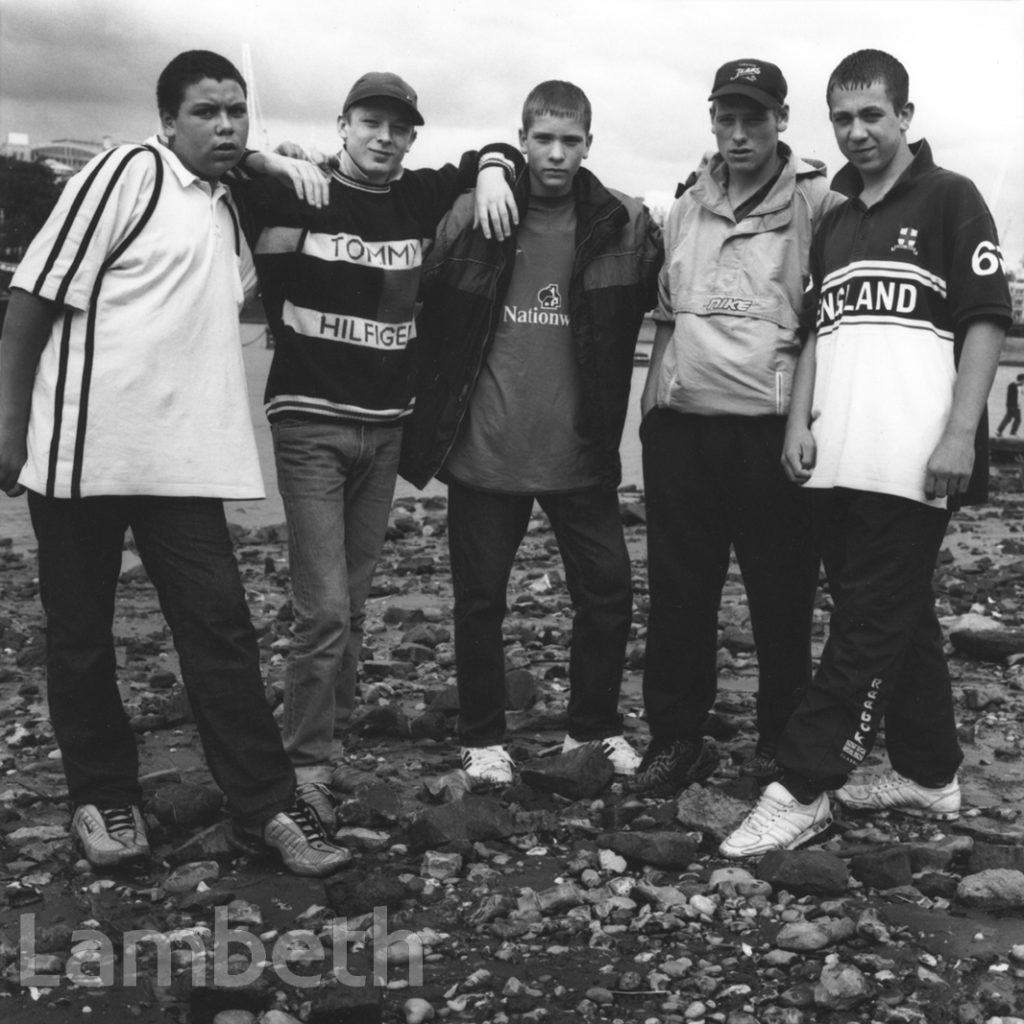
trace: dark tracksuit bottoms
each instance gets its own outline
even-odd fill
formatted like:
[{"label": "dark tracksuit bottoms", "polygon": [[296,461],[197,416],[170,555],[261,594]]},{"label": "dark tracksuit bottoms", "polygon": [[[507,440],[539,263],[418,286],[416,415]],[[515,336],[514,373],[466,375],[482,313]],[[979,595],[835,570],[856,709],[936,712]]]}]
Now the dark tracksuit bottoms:
[{"label": "dark tracksuit bottoms", "polygon": [[884,718],[887,749],[892,767],[902,775],[931,788],[951,781],[963,757],[957,739],[950,678],[942,648],[942,635],[935,611],[932,577],[951,513],[902,497],[839,488],[811,491],[814,529],[834,602],[827,641],[819,669],[782,735],[777,754],[784,786],[805,803],[824,790],[841,786],[872,748]]}]

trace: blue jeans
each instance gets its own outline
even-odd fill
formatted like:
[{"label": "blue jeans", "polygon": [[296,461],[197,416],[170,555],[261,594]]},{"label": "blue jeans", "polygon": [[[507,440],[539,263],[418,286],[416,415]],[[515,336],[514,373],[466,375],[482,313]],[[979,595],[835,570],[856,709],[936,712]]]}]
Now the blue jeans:
[{"label": "blue jeans", "polygon": [[[632,610],[631,568],[623,534],[617,491],[593,488],[584,491],[540,496],[536,499],[550,520],[562,556],[567,584],[575,611],[570,649],[568,731],[574,739],[585,741],[619,735],[623,731],[618,705]],[[451,481],[449,485],[448,531],[455,606],[455,638],[460,740],[464,746],[479,747],[502,743],[505,731],[505,664],[502,631],[508,585],[515,556],[528,525],[534,498],[476,490]]]},{"label": "blue jeans", "polygon": [[292,419],[273,422],[272,428],[279,490],[283,500],[289,531],[289,558],[294,610],[293,642],[286,672],[283,729],[284,744],[300,782],[328,780],[333,739],[353,712],[366,601],[384,541],[396,480],[402,428],[400,424],[381,425]]},{"label": "blue jeans", "polygon": [[47,679],[50,714],[73,803],[111,807],[140,802],[137,745],[117,689],[113,629],[115,599],[125,533],[130,526],[141,560],[156,589],[163,614],[169,624],[209,769],[239,825],[255,828],[291,803],[295,778],[264,695],[258,650],[221,502],[217,499],[120,496],[67,499],[48,498],[29,492],[28,503],[38,543],[40,594],[47,620]]}]

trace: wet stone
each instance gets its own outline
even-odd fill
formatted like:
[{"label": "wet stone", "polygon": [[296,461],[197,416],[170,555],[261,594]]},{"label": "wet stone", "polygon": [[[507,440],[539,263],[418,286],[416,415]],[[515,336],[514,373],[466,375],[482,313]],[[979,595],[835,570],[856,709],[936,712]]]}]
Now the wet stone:
[{"label": "wet stone", "polygon": [[488,797],[469,797],[459,802],[426,809],[415,818],[409,828],[410,838],[417,847],[426,848],[461,842],[504,838],[513,833],[514,822],[510,813],[498,800]]},{"label": "wet stone", "polygon": [[588,744],[554,757],[531,760],[521,767],[520,776],[523,783],[543,792],[559,794],[573,800],[594,797],[601,793],[612,780],[614,772],[610,760],[598,746]]},{"label": "wet stone", "polygon": [[971,874],[991,869],[1007,869],[1019,871],[1024,871],[1024,847],[1016,845],[1008,845],[983,842],[976,842],[972,851],[968,863],[968,870]]},{"label": "wet stone", "polygon": [[1006,869],[989,869],[963,877],[957,889],[957,900],[966,906],[991,910],[1015,910],[1024,909],[1024,875],[1021,871]]},{"label": "wet stone", "polygon": [[906,847],[896,846],[874,852],[860,854],[850,859],[850,873],[863,884],[881,890],[911,884],[911,853]]},{"label": "wet stone", "polygon": [[630,860],[667,869],[683,869],[693,862],[699,851],[699,841],[692,836],[681,832],[654,831],[605,833],[596,839],[599,844]]},{"label": "wet stone", "polygon": [[825,851],[817,850],[780,851],[767,852],[757,865],[757,877],[770,883],[775,891],[785,890],[799,896],[840,896],[846,891],[849,874],[845,863],[838,857]]},{"label": "wet stone", "polygon": [[523,711],[531,707],[538,700],[538,683],[533,673],[526,669],[514,669],[506,672],[505,681],[506,708],[511,711]]},{"label": "wet stone", "polygon": [[870,999],[873,991],[871,983],[855,965],[837,963],[825,965],[814,989],[814,1001],[816,1006],[831,1010],[849,1010]]},{"label": "wet stone", "polygon": [[698,830],[720,841],[728,836],[742,821],[750,811],[750,804],[730,796],[715,788],[692,785],[679,795],[676,802],[676,819],[684,828]]},{"label": "wet stone", "polygon": [[184,864],[172,871],[161,885],[167,893],[180,894],[194,891],[201,882],[214,882],[220,877],[220,865],[215,861],[203,861]]},{"label": "wet stone", "polygon": [[170,828],[190,829],[209,824],[219,817],[224,803],[223,794],[216,787],[182,783],[160,786],[147,800],[145,809],[163,825]]},{"label": "wet stone", "polygon": [[369,874],[357,868],[330,877],[325,882],[326,899],[331,908],[340,916],[353,916],[370,913],[377,907],[383,907],[390,913],[396,912],[409,893],[402,881],[390,874],[378,873]]}]

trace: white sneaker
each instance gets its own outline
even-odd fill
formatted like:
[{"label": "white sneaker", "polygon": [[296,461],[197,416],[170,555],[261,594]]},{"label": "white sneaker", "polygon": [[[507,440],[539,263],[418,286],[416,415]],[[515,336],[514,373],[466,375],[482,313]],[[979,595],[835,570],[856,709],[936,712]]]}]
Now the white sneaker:
[{"label": "white sneaker", "polygon": [[289,810],[277,814],[264,824],[262,836],[265,845],[278,852],[286,868],[298,876],[323,877],[348,865],[352,859],[352,854],[348,849],[333,843],[325,832],[315,812],[304,802],[297,800]]},{"label": "white sneaker", "polygon": [[514,761],[500,744],[482,747],[462,747],[461,756],[463,769],[473,780],[494,785],[511,785],[513,778]]},{"label": "white sneaker", "polygon": [[73,814],[71,826],[73,835],[89,862],[94,866],[108,867],[146,858],[151,854],[143,820],[138,806],[132,805],[116,808],[99,808],[91,804],[77,806]]},{"label": "white sneaker", "polygon": [[611,762],[616,775],[629,776],[635,775],[642,759],[625,738],[621,735],[606,738],[601,740],[585,741],[579,741],[566,734],[561,751],[565,753],[589,744],[599,745]]},{"label": "white sneaker", "polygon": [[832,825],[828,795],[822,792],[811,804],[800,804],[781,783],[772,782],[764,790],[757,804],[740,826],[731,833],[720,845],[719,852],[727,858],[741,858],[760,855],[772,850],[798,848]]},{"label": "white sneaker", "polygon": [[295,796],[296,800],[306,805],[318,818],[325,832],[329,835],[337,829],[337,817],[336,806],[328,785],[317,782],[299,782],[296,787]]},{"label": "white sneaker", "polygon": [[958,819],[961,803],[961,795],[957,777],[943,787],[933,788],[925,787],[901,775],[892,769],[873,777],[862,777],[860,784],[846,784],[834,794],[843,806],[853,810],[862,811],[894,810],[909,815],[930,818],[943,821],[949,821]]}]

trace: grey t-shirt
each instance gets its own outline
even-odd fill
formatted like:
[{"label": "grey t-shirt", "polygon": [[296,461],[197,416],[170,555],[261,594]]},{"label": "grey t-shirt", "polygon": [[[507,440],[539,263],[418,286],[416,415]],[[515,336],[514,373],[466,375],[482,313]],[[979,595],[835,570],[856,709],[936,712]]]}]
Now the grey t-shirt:
[{"label": "grey t-shirt", "polygon": [[517,233],[515,263],[508,291],[499,310],[499,325],[474,390],[466,416],[445,465],[448,474],[467,486],[506,493],[530,494],[572,491],[595,485],[598,479],[592,456],[578,429],[581,400],[581,383],[574,353],[569,315],[569,289],[574,257],[576,217],[572,195],[553,199],[532,196],[526,216]]}]

